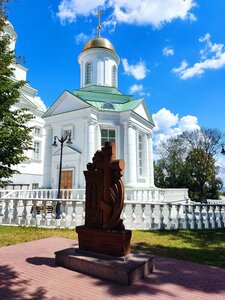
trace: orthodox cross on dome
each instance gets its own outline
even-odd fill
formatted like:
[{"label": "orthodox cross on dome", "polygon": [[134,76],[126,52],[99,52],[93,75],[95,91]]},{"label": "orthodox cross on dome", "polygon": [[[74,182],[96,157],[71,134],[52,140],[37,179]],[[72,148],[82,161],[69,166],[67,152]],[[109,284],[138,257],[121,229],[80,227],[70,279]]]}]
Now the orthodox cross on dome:
[{"label": "orthodox cross on dome", "polygon": [[98,17],[98,27],[97,25],[98,33],[98,37],[100,37],[100,32],[102,28],[100,22],[100,18],[102,14],[102,11],[97,11],[99,12],[95,15]]}]

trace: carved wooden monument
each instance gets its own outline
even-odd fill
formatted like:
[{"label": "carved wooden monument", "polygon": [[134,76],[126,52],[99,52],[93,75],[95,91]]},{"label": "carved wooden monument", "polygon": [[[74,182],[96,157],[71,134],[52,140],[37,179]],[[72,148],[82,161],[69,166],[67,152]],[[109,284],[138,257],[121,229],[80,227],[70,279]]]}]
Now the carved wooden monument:
[{"label": "carved wooden monument", "polygon": [[154,257],[149,255],[141,254],[130,254],[130,247],[131,231],[124,228],[123,222],[120,216],[123,208],[124,198],[124,187],[121,179],[123,170],[125,166],[124,161],[115,159],[115,145],[107,142],[101,151],[97,151],[94,155],[92,162],[87,164],[87,169],[84,173],[86,182],[85,225],[76,227],[78,235],[79,248],[70,248],[55,252],[56,264],[72,270],[117,282],[121,284],[129,285],[141,278],[148,276],[154,270]]},{"label": "carved wooden monument", "polygon": [[97,151],[92,159],[92,163],[88,163],[87,167],[88,171],[84,171],[86,182],[86,194],[85,217],[85,225],[76,228],[78,235],[80,249],[116,256],[124,256],[130,253],[130,248],[131,230],[125,230],[122,219],[120,217],[123,208],[124,198],[124,186],[121,178],[123,175],[122,173],[125,165],[124,160],[115,160],[115,145],[107,142],[101,151]]}]

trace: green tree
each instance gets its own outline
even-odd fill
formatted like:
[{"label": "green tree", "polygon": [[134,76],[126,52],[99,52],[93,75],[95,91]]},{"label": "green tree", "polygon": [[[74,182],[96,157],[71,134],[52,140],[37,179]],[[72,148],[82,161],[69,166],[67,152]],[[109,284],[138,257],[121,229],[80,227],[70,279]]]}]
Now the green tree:
[{"label": "green tree", "polygon": [[156,186],[166,188],[178,188],[185,187],[185,180],[184,178],[185,174],[184,169],[185,165],[184,163],[186,152],[186,146],[182,142],[179,136],[175,138],[171,138],[166,141],[163,141],[159,147],[158,151],[159,159],[155,163],[155,182]]},{"label": "green tree", "polygon": [[8,183],[10,177],[14,174],[19,172],[15,170],[15,166],[25,160],[27,159],[23,151],[31,149],[32,138],[30,133],[32,129],[26,124],[34,117],[25,109],[17,109],[15,105],[19,102],[20,94],[20,88],[26,83],[23,81],[18,81],[13,78],[13,63],[16,63],[15,53],[9,50],[10,37],[6,36],[4,33],[4,27],[7,26],[7,18],[5,14],[6,1],[0,0],[0,185],[1,187]]},{"label": "green tree", "polygon": [[[188,178],[187,182],[189,189],[189,195],[191,199],[198,201],[205,202],[207,198],[213,198],[217,195],[216,190],[217,185],[214,184],[219,181],[216,177],[217,171],[215,164],[215,160],[212,155],[208,156],[206,152],[202,149],[197,148],[190,150],[186,159],[186,166],[187,178]],[[213,187],[214,185],[215,195],[213,195],[212,191],[212,187],[210,193],[210,186]]]},{"label": "green tree", "polygon": [[210,129],[200,128],[202,129],[185,132],[174,138],[169,139],[166,141],[162,142],[159,148],[160,158],[155,164],[156,168],[155,174],[156,184],[158,187],[171,188],[180,188],[185,187],[189,189],[189,196],[192,200],[205,202],[207,198],[215,199],[219,198],[218,192],[222,187],[222,181],[217,177],[218,171],[218,167],[216,167],[215,155],[220,151],[224,136],[218,129]]}]

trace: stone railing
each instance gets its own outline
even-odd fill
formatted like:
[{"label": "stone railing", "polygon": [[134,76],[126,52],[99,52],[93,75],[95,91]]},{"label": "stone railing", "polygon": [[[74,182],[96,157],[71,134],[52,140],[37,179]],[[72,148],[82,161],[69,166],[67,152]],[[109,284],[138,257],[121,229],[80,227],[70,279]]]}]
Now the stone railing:
[{"label": "stone railing", "polygon": [[[152,202],[125,200],[124,207],[121,216],[127,229],[141,229],[145,230],[152,229],[206,229],[225,228],[225,204],[212,205],[206,204],[181,204]],[[41,227],[48,227],[73,228],[78,225],[84,224],[85,216],[85,201],[82,199],[71,200],[67,199],[61,199],[61,214],[60,219],[56,219],[55,210],[57,199],[39,199],[17,198],[13,199],[7,198],[2,198],[2,205],[0,208],[0,225],[21,225]]]},{"label": "stone railing", "polygon": [[[188,198],[188,189],[173,189],[143,188],[134,189],[130,188],[125,188],[125,195],[124,197],[125,201],[146,202],[166,202],[173,203],[183,201],[187,202]],[[57,189],[38,189],[36,190],[0,190],[0,198],[3,199],[57,199]],[[61,199],[68,199],[85,200],[85,189],[61,189]]]},{"label": "stone railing", "polygon": [[217,200],[218,199],[207,199],[207,204],[224,204],[225,206],[225,197],[221,197],[221,198]]}]

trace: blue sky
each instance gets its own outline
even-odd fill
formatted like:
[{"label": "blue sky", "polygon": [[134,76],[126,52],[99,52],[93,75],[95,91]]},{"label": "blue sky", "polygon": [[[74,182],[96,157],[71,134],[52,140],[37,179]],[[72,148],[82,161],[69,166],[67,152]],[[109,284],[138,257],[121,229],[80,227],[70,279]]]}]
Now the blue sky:
[{"label": "blue sky", "polygon": [[119,90],[126,94],[134,93],[134,98],[145,97],[150,111],[154,116],[156,127],[155,132],[162,135],[171,135],[188,128],[196,128],[200,125],[206,127],[224,129],[225,97],[225,0],[219,0],[131,0],[127,1],[123,0],[41,0],[37,1],[19,0],[10,5],[10,19],[18,35],[16,50],[17,55],[23,55],[26,60],[25,66],[29,68],[28,79],[31,85],[38,89],[39,94],[48,108],[65,89],[72,90],[79,88],[79,66],[77,58],[86,40],[96,35],[97,18],[95,14],[98,9],[103,10],[102,21],[102,36],[109,39],[114,45],[121,60],[119,71]]}]

